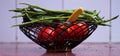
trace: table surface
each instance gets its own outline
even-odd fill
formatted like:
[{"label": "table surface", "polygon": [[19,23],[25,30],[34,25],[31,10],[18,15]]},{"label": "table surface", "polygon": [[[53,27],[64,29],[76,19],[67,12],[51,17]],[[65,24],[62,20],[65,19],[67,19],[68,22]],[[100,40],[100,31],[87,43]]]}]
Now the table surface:
[{"label": "table surface", "polygon": [[54,53],[46,52],[46,50],[38,45],[34,43],[0,43],[0,56],[120,56],[119,52],[120,54],[120,43],[114,43],[110,44],[106,43],[82,43],[77,46],[76,47],[72,49],[72,52],[68,52]]}]

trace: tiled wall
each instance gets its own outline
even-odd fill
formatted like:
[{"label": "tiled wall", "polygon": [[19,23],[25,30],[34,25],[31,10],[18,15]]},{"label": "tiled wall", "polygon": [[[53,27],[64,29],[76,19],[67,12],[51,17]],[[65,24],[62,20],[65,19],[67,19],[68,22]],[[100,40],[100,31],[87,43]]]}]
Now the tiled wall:
[{"label": "tiled wall", "polygon": [[[15,9],[17,7],[25,7],[25,6],[18,4],[20,3],[24,3],[22,2],[29,3],[42,6],[43,7],[50,9],[58,10],[71,9],[75,9],[79,7],[83,7],[85,9],[92,10],[96,10],[101,11],[101,15],[99,16],[105,16],[105,19],[109,19],[112,15],[113,16],[120,14],[120,7],[118,6],[120,2],[119,0],[6,0],[0,0],[0,20],[1,18],[0,23],[0,42],[17,42],[15,41],[20,42],[33,42],[27,38],[19,29],[19,28],[16,27],[12,28],[10,27],[14,24],[19,23],[22,21],[19,19],[12,19],[11,17],[17,14],[17,13],[10,12],[7,10]],[[111,28],[109,27],[107,27],[99,26],[97,29],[85,42],[109,42],[111,40],[113,42],[120,42],[120,16],[118,19],[111,22],[112,26]],[[110,1],[111,1],[111,5],[110,2]]]}]

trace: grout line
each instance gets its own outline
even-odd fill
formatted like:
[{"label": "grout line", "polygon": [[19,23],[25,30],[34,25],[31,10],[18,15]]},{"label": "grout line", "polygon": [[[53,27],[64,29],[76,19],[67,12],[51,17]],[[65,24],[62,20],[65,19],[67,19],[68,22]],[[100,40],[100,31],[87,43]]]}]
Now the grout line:
[{"label": "grout line", "polygon": [[64,0],[62,0],[62,10],[64,10]]},{"label": "grout line", "polygon": [[[112,6],[112,0],[109,0],[109,18],[111,18],[112,14],[112,9],[111,11],[112,7],[111,4]],[[109,45],[111,44],[112,40],[112,29],[113,28],[109,27]],[[112,23],[113,22],[108,23],[111,25]],[[111,47],[112,46],[110,46],[110,47]]]},{"label": "grout line", "polygon": [[[111,11],[112,8],[111,3],[112,5],[112,0],[110,0],[109,5],[109,18],[111,18],[112,14],[112,9]],[[112,29],[113,28],[109,27],[110,31],[109,29],[109,41],[111,44],[112,39],[111,41],[112,37]],[[110,26],[112,23],[113,22],[110,22]]]},{"label": "grout line", "polygon": [[[17,26],[15,29],[15,41],[18,42],[18,35]],[[17,0],[15,0],[15,8],[17,8]],[[19,23],[18,22],[16,18],[15,20],[15,24]],[[17,15],[17,13],[14,14]]]},{"label": "grout line", "polygon": [[[15,51],[18,52],[18,30],[17,32],[18,28],[19,27],[16,27],[15,32],[15,38],[17,45],[16,43],[16,47]],[[17,8],[17,2],[19,1],[15,0],[15,8]],[[15,24],[19,23],[18,22],[16,18],[15,20]],[[17,15],[17,12],[14,14]]]},{"label": "grout line", "polygon": [[[113,55],[111,53],[112,49],[111,51],[112,45],[111,47],[112,41],[111,43],[112,39],[112,29],[113,28],[109,27],[109,56]],[[109,0],[109,18],[111,18],[112,14],[112,5],[111,7],[112,3],[112,0]],[[112,23],[113,22],[110,22],[110,26]]]}]

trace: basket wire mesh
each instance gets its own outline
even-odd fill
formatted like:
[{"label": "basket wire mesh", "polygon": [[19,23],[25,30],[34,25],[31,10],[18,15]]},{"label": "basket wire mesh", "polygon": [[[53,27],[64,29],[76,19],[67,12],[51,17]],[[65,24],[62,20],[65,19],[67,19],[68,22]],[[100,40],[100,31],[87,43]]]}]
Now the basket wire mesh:
[{"label": "basket wire mesh", "polygon": [[49,51],[71,51],[71,49],[75,47],[82,42],[92,34],[97,27],[97,24],[93,23],[94,22],[82,21],[77,21],[73,22],[60,22],[56,23],[58,22],[52,23],[45,23],[41,22],[43,23],[38,23],[30,24],[22,26],[19,26],[20,30],[29,38],[36,43]]}]

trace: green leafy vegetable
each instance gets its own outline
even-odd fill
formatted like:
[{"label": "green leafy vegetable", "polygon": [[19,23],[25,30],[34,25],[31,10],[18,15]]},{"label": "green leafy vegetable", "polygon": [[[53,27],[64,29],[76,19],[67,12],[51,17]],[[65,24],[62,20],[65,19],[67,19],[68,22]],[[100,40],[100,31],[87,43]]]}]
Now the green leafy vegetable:
[{"label": "green leafy vegetable", "polygon": [[[18,26],[30,24],[44,21],[47,23],[51,23],[56,21],[57,20],[59,22],[65,22],[66,19],[70,17],[69,16],[73,13],[74,10],[51,10],[44,8],[43,8],[39,6],[29,4],[25,3],[21,3],[21,4],[29,6],[26,8],[17,8],[14,10],[9,10],[11,11],[21,13],[21,15],[13,16],[13,18],[23,17],[23,21],[22,24],[18,24],[13,26]],[[111,26],[107,24],[106,23],[118,18],[119,15],[116,16],[110,19],[106,20],[104,20],[104,17],[100,17],[100,15],[99,17],[100,11],[98,13],[95,9],[94,11],[84,10],[84,13],[83,13],[79,15],[77,20],[89,21],[97,23],[98,25],[107,26]]]}]

